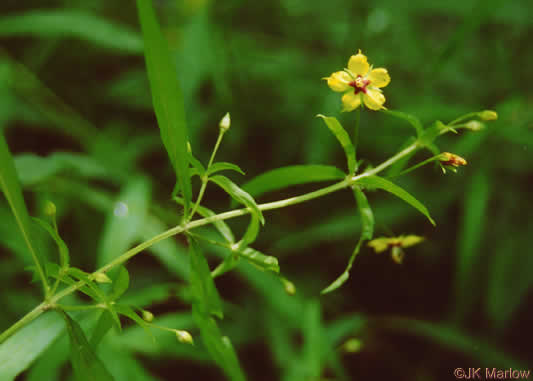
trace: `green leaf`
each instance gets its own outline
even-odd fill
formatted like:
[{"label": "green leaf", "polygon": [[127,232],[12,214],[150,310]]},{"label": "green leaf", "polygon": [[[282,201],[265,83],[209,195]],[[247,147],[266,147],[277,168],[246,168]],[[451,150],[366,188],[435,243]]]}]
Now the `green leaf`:
[{"label": "green leaf", "polygon": [[43,229],[45,229],[56,243],[58,247],[60,256],[60,265],[63,269],[69,266],[69,250],[67,246],[63,240],[59,235],[52,227],[49,223],[41,219],[33,218],[33,220],[39,224]]},{"label": "green leaf", "polygon": [[206,170],[202,163],[197,159],[196,159],[192,153],[189,153],[189,157],[190,163],[191,164],[193,168],[190,172],[190,176],[197,175],[201,177],[205,175],[206,171]]},{"label": "green leaf", "polygon": [[85,12],[73,10],[36,10],[17,14],[11,14],[0,18],[0,37],[33,36],[45,38],[58,38],[75,37],[111,49],[115,52],[120,52],[140,54],[143,48],[143,44],[139,35],[128,27],[111,23],[95,15]]},{"label": "green leaf", "polygon": [[416,131],[418,137],[422,134],[423,130],[423,126],[419,119],[416,117],[412,115],[398,111],[392,110],[382,109],[381,112],[394,117],[405,120],[406,121],[413,126]]},{"label": "green leaf", "polygon": [[303,359],[305,371],[305,375],[302,379],[319,379],[322,372],[324,348],[325,341],[322,335],[324,331],[322,326],[320,304],[315,300],[307,305],[304,313],[302,325],[303,325],[304,344],[303,351]]},{"label": "green leaf", "polygon": [[400,198],[412,206],[426,216],[435,227],[435,222],[431,217],[426,207],[411,195],[403,189],[390,181],[378,176],[374,175],[372,176],[363,177],[357,180],[357,184],[367,187],[376,188],[382,189]]},{"label": "green leaf", "polygon": [[67,269],[66,273],[76,279],[83,281],[87,285],[88,289],[83,291],[97,302],[105,302],[106,300],[105,294],[103,292],[94,281],[90,279],[90,274],[79,269],[74,267],[71,267]]},{"label": "green leaf", "polygon": [[177,176],[179,187],[183,194],[185,202],[185,216],[188,212],[192,196],[191,184],[189,174],[189,156],[187,148],[188,139],[183,98],[177,77],[176,70],[169,52],[167,43],[163,36],[150,0],[137,0],[137,4],[144,41],[146,64],[151,88],[154,107],[160,130],[162,139]]},{"label": "green leaf", "polygon": [[374,226],[374,216],[367,199],[365,195],[357,185],[352,187],[356,201],[361,221],[361,229],[362,227],[360,238],[350,258],[347,266],[343,273],[333,282],[327,287],[321,291],[321,294],[325,294],[334,291],[345,283],[349,278],[349,273],[356,257],[360,250],[362,243],[366,240],[371,240],[373,236]]},{"label": "green leaf", "polygon": [[257,197],[265,193],[285,188],[291,186],[316,182],[344,179],[346,175],[336,167],[323,165],[294,165],[275,169],[264,173],[256,177],[244,184],[242,188],[253,196]]},{"label": "green leaf", "polygon": [[258,207],[255,201],[252,196],[232,182],[232,181],[223,176],[217,175],[210,178],[209,180],[220,186],[223,189],[233,198],[244,205],[249,208],[251,213],[255,215],[264,225],[265,221],[261,211]]},{"label": "green leaf", "polygon": [[260,269],[264,271],[269,271],[279,273],[280,269],[277,258],[272,256],[265,255],[258,251],[249,247],[242,250],[236,250],[238,254]]},{"label": "green leaf", "polygon": [[109,311],[103,310],[100,315],[96,324],[95,328],[93,329],[91,337],[89,341],[92,348],[95,351],[99,344],[104,337],[112,326],[113,322],[113,318]]},{"label": "green leaf", "polygon": [[211,165],[211,167],[207,170],[206,175],[209,176],[217,172],[227,170],[231,170],[239,173],[243,175],[245,175],[244,171],[238,166],[234,164],[226,162],[219,162]]},{"label": "green leaf", "polygon": [[[230,243],[235,243],[235,238],[231,229],[226,223],[226,222],[222,220],[218,220],[213,223],[215,227],[224,238],[224,239]],[[197,209],[198,214],[205,218],[212,217],[216,215],[213,211],[203,206],[199,205]],[[183,205],[183,199],[178,197],[172,198],[181,205]]]},{"label": "green leaf", "polygon": [[191,292],[196,303],[201,310],[203,314],[209,315],[212,314],[221,318],[223,318],[222,304],[217,290],[211,275],[208,264],[198,245],[194,239],[189,238],[190,274],[190,282]]},{"label": "green leaf", "polygon": [[241,257],[235,253],[234,255],[233,253],[229,255],[211,272],[212,277],[215,278],[222,275],[227,272],[233,270],[239,263],[241,259]]},{"label": "green leaf", "polygon": [[228,337],[222,336],[219,328],[215,320],[211,317],[203,312],[197,305],[193,305],[193,318],[200,331],[203,342],[209,353],[215,362],[224,372],[229,379],[233,381],[245,381],[246,379],[240,365],[234,349]]},{"label": "green leaf", "polygon": [[103,178],[109,175],[109,171],[102,165],[89,156],[80,154],[64,153],[54,153],[46,157],[42,157],[32,154],[25,154],[17,155],[14,159],[17,172],[20,176],[21,183],[25,186],[33,185],[44,181],[55,175],[66,172],[87,178]]},{"label": "green leaf", "polygon": [[238,243],[238,247],[239,249],[243,249],[247,247],[247,246],[255,241],[259,232],[259,221],[256,215],[252,214],[250,224],[249,224],[245,233],[242,238]]},{"label": "green leaf", "polygon": [[116,279],[113,282],[113,288],[109,297],[109,301],[114,301],[124,294],[129,287],[129,282],[130,278],[127,270],[124,266],[120,266]]},{"label": "green leaf", "polygon": [[112,381],[113,377],[107,370],[101,361],[96,355],[88,342],[82,329],[77,322],[70,318],[68,314],[61,312],[66,322],[67,331],[69,335],[71,346],[71,361],[74,372],[78,381]]},{"label": "green leaf", "polygon": [[28,368],[33,362],[37,358],[56,340],[63,330],[64,324],[60,316],[54,313],[45,313],[29,324],[21,329],[0,345],[0,380],[8,381],[13,380],[19,374]]},{"label": "green leaf", "polygon": [[14,165],[13,160],[3,134],[0,133],[0,186],[9,204],[27,246],[31,254],[34,264],[41,279],[46,294],[48,291],[48,287],[45,275],[43,269],[42,259],[35,249],[35,243],[30,235],[31,228],[29,215],[26,206],[22,193]]},{"label": "green leaf", "polygon": [[114,205],[109,208],[103,230],[103,234],[98,245],[97,262],[99,267],[104,266],[124,252],[139,238],[147,216],[150,202],[151,193],[150,184],[145,177],[133,177],[123,188],[119,195],[116,199]]},{"label": "green leaf", "polygon": [[332,132],[344,149],[347,160],[348,170],[349,173],[354,173],[356,169],[357,165],[355,155],[355,149],[348,134],[338,120],[334,117],[327,117],[318,113],[317,117],[320,117],[325,123],[331,132]]}]

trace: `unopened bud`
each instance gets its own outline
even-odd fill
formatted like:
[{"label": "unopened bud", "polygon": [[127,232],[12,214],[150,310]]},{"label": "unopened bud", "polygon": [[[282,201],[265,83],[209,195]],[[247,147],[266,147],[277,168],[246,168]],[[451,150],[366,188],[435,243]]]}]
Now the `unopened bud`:
[{"label": "unopened bud", "polygon": [[44,206],[44,211],[45,215],[50,216],[55,216],[56,212],[56,207],[54,203],[50,201],[46,201],[46,202]]},{"label": "unopened bud", "polygon": [[231,123],[230,115],[228,111],[221,120],[219,124],[219,126],[222,130],[226,131],[229,130]]},{"label": "unopened bud", "polygon": [[495,111],[491,110],[485,110],[481,112],[480,111],[478,115],[481,120],[488,121],[496,120],[498,119],[498,115]]},{"label": "unopened bud", "polygon": [[479,121],[475,120],[470,120],[469,122],[465,123],[464,127],[472,131],[479,131],[485,128],[485,124]]},{"label": "unopened bud", "polygon": [[192,154],[192,148],[190,143],[188,140],[187,145],[187,152],[190,154]]},{"label": "unopened bud", "polygon": [[98,272],[99,273],[94,273],[93,276],[94,280],[98,283],[110,283],[112,282],[110,278],[104,273]]},{"label": "unopened bud", "polygon": [[193,339],[189,332],[184,330],[177,330],[175,331],[178,341],[185,344],[189,344],[193,345],[194,343]]},{"label": "unopened bud", "polygon": [[293,295],[296,293],[296,289],[293,283],[290,281],[284,278],[281,278],[281,280],[283,284],[285,292],[289,295]]},{"label": "unopened bud", "polygon": [[401,264],[403,263],[403,259],[405,255],[405,254],[402,248],[398,246],[394,246],[391,250],[391,256],[395,263],[396,262],[397,264]]},{"label": "unopened bud", "polygon": [[342,347],[345,352],[350,353],[355,353],[360,351],[363,345],[361,341],[362,340],[360,340],[356,338],[352,338],[350,339],[349,339],[344,343]]},{"label": "unopened bud", "polygon": [[440,161],[442,165],[448,166],[455,167],[463,166],[467,164],[467,161],[463,158],[457,155],[447,152],[445,152],[440,155],[439,161]]},{"label": "unopened bud", "polygon": [[149,323],[153,321],[154,317],[154,316],[151,312],[146,310],[142,310],[142,316],[143,320],[144,320]]}]

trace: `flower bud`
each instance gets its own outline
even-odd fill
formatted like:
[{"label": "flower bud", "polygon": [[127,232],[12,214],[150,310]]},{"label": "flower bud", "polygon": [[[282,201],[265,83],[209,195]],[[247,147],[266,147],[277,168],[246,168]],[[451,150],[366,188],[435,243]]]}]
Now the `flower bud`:
[{"label": "flower bud", "polygon": [[284,289],[287,294],[292,296],[293,295],[296,293],[296,289],[293,283],[290,281],[284,278],[281,278],[282,284],[283,282]]},{"label": "flower bud", "polygon": [[185,344],[189,344],[193,345],[194,343],[193,339],[189,332],[188,332],[184,330],[175,330],[176,336],[178,341]]},{"label": "flower bud", "polygon": [[221,128],[224,132],[225,131],[229,130],[231,123],[230,115],[228,111],[221,120],[219,124],[220,130]]},{"label": "flower bud", "polygon": [[111,280],[105,273],[97,272],[98,273],[94,273],[93,276],[94,280],[98,283],[109,283],[113,282]]},{"label": "flower bud", "polygon": [[189,141],[187,141],[187,152],[190,154],[192,154],[192,149],[191,145]]},{"label": "flower bud", "polygon": [[143,320],[149,323],[153,321],[154,317],[154,316],[151,312],[146,310],[142,310],[142,316]]},{"label": "flower bud", "polygon": [[457,155],[447,152],[443,152],[440,156],[439,161],[440,161],[442,165],[448,166],[455,167],[463,166],[467,164],[467,161],[463,158]]},{"label": "flower bud", "polygon": [[44,206],[44,211],[45,215],[50,216],[55,216],[56,212],[56,207],[54,203],[50,201],[46,201],[46,202]]},{"label": "flower bud", "polygon": [[361,341],[362,340],[360,340],[356,338],[349,338],[342,346],[343,350],[348,353],[355,353],[360,351],[363,345]]},{"label": "flower bud", "polygon": [[496,120],[498,119],[498,115],[495,111],[491,110],[485,110],[481,112],[480,111],[478,115],[481,120],[488,121]]},{"label": "flower bud", "polygon": [[464,127],[472,131],[479,131],[485,128],[485,124],[479,121],[475,120],[470,120],[470,121],[464,124]]}]

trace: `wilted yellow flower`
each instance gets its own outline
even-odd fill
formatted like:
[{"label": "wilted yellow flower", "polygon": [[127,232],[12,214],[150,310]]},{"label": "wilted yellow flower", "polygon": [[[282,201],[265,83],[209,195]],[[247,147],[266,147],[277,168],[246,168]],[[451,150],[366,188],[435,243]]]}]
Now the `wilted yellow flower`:
[{"label": "wilted yellow flower", "polygon": [[440,161],[442,165],[446,166],[455,167],[463,166],[467,164],[467,161],[463,158],[457,155],[448,152],[444,152],[439,156],[441,156],[439,160]]},{"label": "wilted yellow flower", "polygon": [[363,101],[365,106],[372,110],[379,110],[384,108],[385,98],[380,88],[386,87],[390,82],[390,76],[385,68],[378,68],[374,69],[369,64],[365,55],[359,50],[358,54],[351,56],[348,63],[348,68],[343,71],[338,71],[325,78],[328,82],[328,86],[334,91],[339,92],[345,92],[342,98],[343,108],[342,112],[355,110]]},{"label": "wilted yellow flower", "polygon": [[424,238],[419,236],[413,235],[402,236],[404,235],[396,237],[382,237],[372,240],[368,242],[368,246],[374,249],[376,253],[380,253],[389,249],[391,249],[391,256],[393,260],[397,263],[401,264],[403,260],[404,255],[403,248],[406,248],[422,242]]}]

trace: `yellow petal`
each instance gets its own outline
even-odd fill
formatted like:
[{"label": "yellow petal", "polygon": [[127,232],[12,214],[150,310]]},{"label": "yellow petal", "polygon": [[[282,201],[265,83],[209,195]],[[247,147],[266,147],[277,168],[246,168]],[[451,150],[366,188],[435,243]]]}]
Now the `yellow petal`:
[{"label": "yellow petal", "polygon": [[424,238],[419,236],[413,235],[407,235],[409,236],[400,237],[401,243],[400,243],[403,248],[404,246],[404,248],[412,246],[421,242],[425,239]]},{"label": "yellow petal", "polygon": [[391,239],[389,238],[381,237],[383,238],[378,238],[370,241],[369,243],[368,241],[368,246],[374,249],[376,253],[380,253],[386,250],[387,249]]},{"label": "yellow petal", "polygon": [[375,88],[369,88],[371,87],[367,88],[366,94],[363,95],[363,99],[365,106],[372,110],[376,111],[381,109],[384,108],[383,105],[385,101],[385,97],[379,89]]},{"label": "yellow petal", "polygon": [[342,112],[347,112],[352,111],[361,105],[361,98],[359,94],[354,94],[354,92],[353,91],[349,91],[344,94],[342,98],[343,108]]},{"label": "yellow petal", "polygon": [[390,82],[390,77],[386,68],[377,68],[375,69],[374,69],[369,73],[368,78],[370,80],[370,84],[375,87],[381,88],[387,86]]},{"label": "yellow petal", "polygon": [[345,91],[349,89],[349,84],[352,80],[348,73],[343,71],[333,72],[330,77],[324,78],[328,81],[328,85],[333,91],[340,92]]},{"label": "yellow petal", "polygon": [[367,61],[367,57],[361,53],[360,49],[358,55],[352,55],[349,60],[348,64],[348,68],[351,72],[353,75],[357,77],[358,75],[365,76],[368,72],[370,67]]}]

